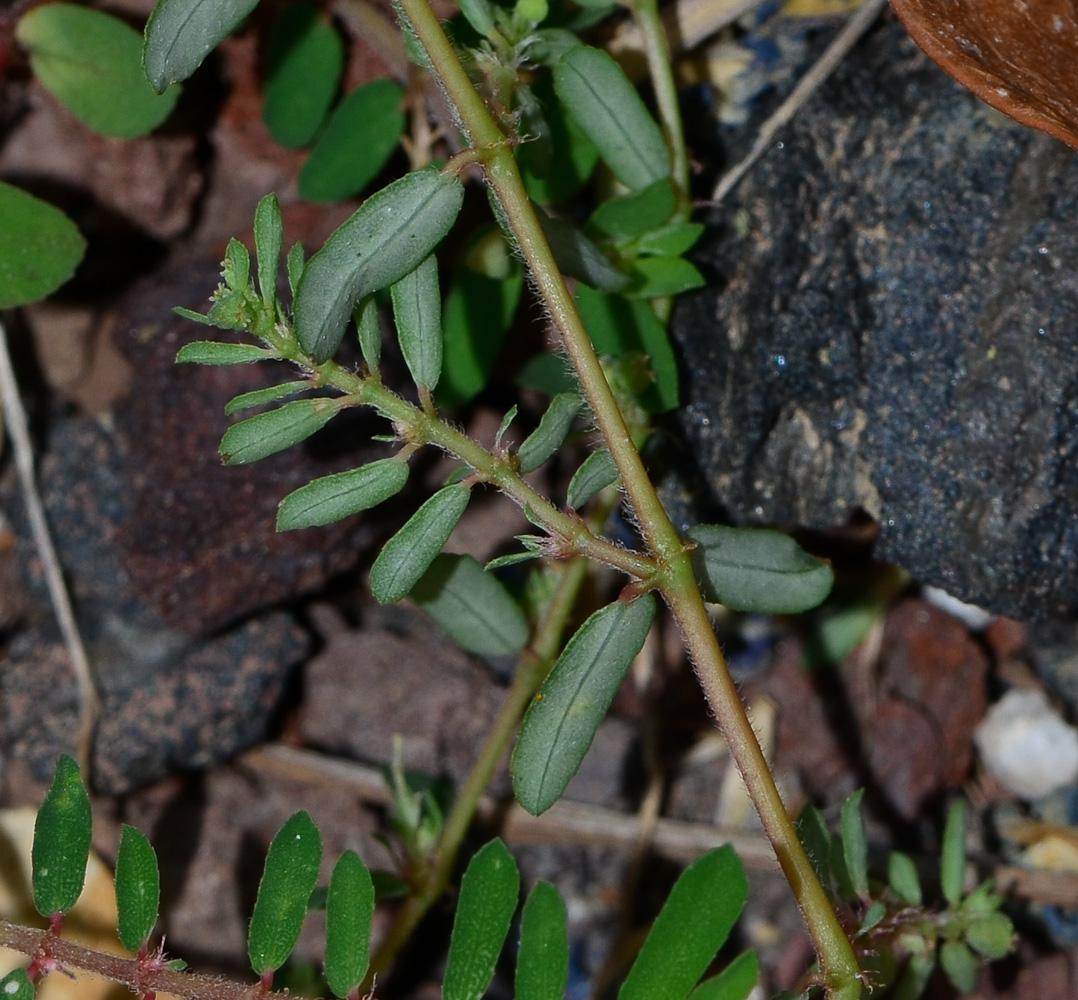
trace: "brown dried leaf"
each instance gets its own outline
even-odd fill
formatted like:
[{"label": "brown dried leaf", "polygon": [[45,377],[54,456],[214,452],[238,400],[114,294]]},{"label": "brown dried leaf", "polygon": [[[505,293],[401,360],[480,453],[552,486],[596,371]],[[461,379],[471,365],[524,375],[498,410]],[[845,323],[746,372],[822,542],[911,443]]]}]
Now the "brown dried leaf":
[{"label": "brown dried leaf", "polygon": [[892,6],[917,44],[941,67],[981,99],[1021,123],[1040,129],[1078,149],[1078,10],[1072,0],[891,0]]}]

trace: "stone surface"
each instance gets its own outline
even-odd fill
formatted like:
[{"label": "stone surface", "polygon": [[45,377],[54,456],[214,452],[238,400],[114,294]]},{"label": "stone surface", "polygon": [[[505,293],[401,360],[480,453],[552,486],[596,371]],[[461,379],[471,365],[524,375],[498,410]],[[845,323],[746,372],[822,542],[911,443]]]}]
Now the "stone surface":
[{"label": "stone surface", "polygon": [[684,363],[688,403],[680,422],[702,475],[694,510],[675,487],[669,501],[680,519],[721,515],[736,523],[831,527],[864,510],[881,525],[876,554],[964,600],[1025,619],[1078,611],[1078,285],[1073,276],[1078,253],[1078,183],[1073,153],[1056,141],[1012,123],[973,98],[920,53],[892,18],[887,18],[807,105],[716,215],[701,261],[712,281],[677,311],[673,329]]}]

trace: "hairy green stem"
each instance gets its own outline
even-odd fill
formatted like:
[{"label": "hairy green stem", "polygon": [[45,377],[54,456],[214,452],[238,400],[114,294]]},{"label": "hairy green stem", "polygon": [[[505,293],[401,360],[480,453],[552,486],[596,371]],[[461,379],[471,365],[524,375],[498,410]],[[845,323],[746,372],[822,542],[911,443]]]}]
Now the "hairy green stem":
[{"label": "hairy green stem", "polygon": [[589,560],[580,557],[564,563],[553,564],[548,571],[559,573],[559,580],[536,628],[532,642],[520,657],[512,683],[475,762],[448,815],[437,845],[413,884],[411,893],[396,913],[393,921],[375,953],[361,993],[368,992],[373,977],[393,961],[420,921],[448,885],[460,846],[474,817],[478,804],[509,744],[522,716],[560,651],[562,636],[586,574]]},{"label": "hairy green stem", "polygon": [[459,114],[463,129],[475,146],[488,152],[484,162],[487,178],[515,236],[535,284],[560,335],[596,421],[618,469],[641,530],[660,567],[654,579],[679,624],[702,687],[751,794],[763,826],[796,897],[816,950],[824,983],[834,1000],[850,1000],[860,994],[859,971],[854,953],[796,835],[729,674],[694,579],[686,548],[661,506],[533,210],[511,150],[471,84],[427,0],[399,0]]}]

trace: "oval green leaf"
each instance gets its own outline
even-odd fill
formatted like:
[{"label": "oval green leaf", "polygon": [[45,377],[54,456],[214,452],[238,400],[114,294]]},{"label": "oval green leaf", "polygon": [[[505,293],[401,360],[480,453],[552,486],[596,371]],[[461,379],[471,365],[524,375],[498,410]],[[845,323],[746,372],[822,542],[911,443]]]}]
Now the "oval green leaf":
[{"label": "oval green leaf", "polygon": [[381,503],[398,493],[407,481],[409,471],[407,462],[397,458],[379,460],[356,469],[318,478],[287,495],[279,505],[276,525],[278,532],[328,524]]},{"label": "oval green leaf", "polygon": [[851,887],[858,896],[865,896],[868,892],[868,848],[863,819],[861,813],[861,803],[864,793],[864,789],[858,789],[845,798],[841,812],[841,828],[844,863]]},{"label": "oval green leaf", "polygon": [[[591,176],[599,160],[599,152],[584,131],[564,109],[554,93],[552,80],[549,75],[537,79],[531,89],[542,109],[543,116],[549,129],[549,142],[552,147],[551,156],[544,156],[541,143],[537,149],[530,143],[523,143],[517,149],[524,181],[530,197],[541,204],[554,204],[565,200],[574,194]],[[550,56],[548,65],[554,65],[568,47],[557,44],[557,52],[552,48],[544,54]],[[576,46],[581,44],[579,38],[569,32],[564,32],[574,38]]]},{"label": "oval green leaf", "polygon": [[976,985],[978,963],[976,957],[965,944],[957,941],[945,941],[941,946],[939,952],[940,964],[947,977],[962,996],[972,993]]},{"label": "oval green leaf", "polygon": [[502,841],[497,839],[487,844],[473,856],[462,878],[442,989],[443,1000],[480,1000],[493,977],[495,966],[504,944],[517,903],[520,879],[515,861]]},{"label": "oval green leaf", "polygon": [[0,979],[0,995],[5,1000],[33,1000],[35,994],[33,982],[28,978],[25,968],[20,967],[12,970]]},{"label": "oval green leaf", "polygon": [[742,866],[731,847],[727,845],[707,852],[682,872],[668,896],[618,994],[618,1000],[684,1000],[706,970],[727,938],[743,907],[747,896],[747,883]]},{"label": "oval green leaf", "polygon": [[287,402],[280,407],[244,420],[230,427],[224,434],[219,449],[225,464],[233,465],[249,463],[290,447],[311,436],[329,421],[340,410],[340,400],[321,397]]},{"label": "oval green leaf", "polygon": [[540,881],[531,889],[522,911],[520,926],[520,939],[515,977],[514,1000],[562,1000],[568,978],[569,957],[566,908],[557,890],[548,882]]},{"label": "oval green leaf", "polygon": [[569,641],[524,716],[511,763],[514,790],[519,803],[535,816],[543,812],[560,797],[582,760],[628,668],[642,646],[656,609],[653,596],[647,593],[629,603],[614,602],[591,615]]},{"label": "oval green leaf", "polygon": [[371,592],[380,603],[389,603],[399,600],[408,594],[438,555],[465,509],[470,495],[470,488],[462,483],[455,483],[440,490],[428,499],[393,537],[385,545],[371,567],[370,580]]},{"label": "oval green leaf", "polygon": [[137,828],[123,824],[116,859],[114,879],[118,914],[117,928],[120,941],[130,952],[138,952],[146,943],[157,920],[160,897],[160,877],[156,854],[148,839]]},{"label": "oval green leaf", "polygon": [[567,491],[567,503],[571,508],[579,509],[598,492],[618,480],[619,472],[609,451],[604,447],[591,452],[573,475]]},{"label": "oval green leaf", "polygon": [[891,888],[902,902],[910,906],[920,906],[922,902],[922,892],[919,877],[913,860],[905,853],[893,851],[888,856],[888,881]]},{"label": "oval green leaf", "polygon": [[548,215],[540,206],[532,205],[559,269],[564,273],[602,291],[619,291],[628,285],[630,278],[611,263],[601,250],[576,227],[563,219]]},{"label": "oval green leaf", "polygon": [[91,841],[92,821],[90,802],[76,762],[68,755],[62,753],[58,759],[52,783],[36,817],[32,850],[32,889],[35,908],[44,917],[66,912],[74,905],[82,890]]},{"label": "oval green leaf", "polygon": [[301,810],[290,817],[273,838],[267,854],[248,933],[248,952],[253,970],[260,976],[281,967],[293,950],[299,935],[310,897],[316,883],[322,852],[321,838],[317,829],[307,813]]},{"label": "oval green leaf", "polygon": [[298,380],[247,392],[234,397],[224,408],[225,415],[230,415],[241,410],[256,407],[308,389],[313,388],[312,383],[306,380]]},{"label": "oval green leaf", "polygon": [[691,262],[680,257],[667,257],[640,257],[632,265],[633,279],[631,294],[640,298],[672,297],[690,290],[702,287],[706,283],[702,274]]},{"label": "oval green leaf", "polygon": [[8,308],[43,299],[61,286],[72,276],[84,253],[86,244],[74,223],[56,208],[8,184],[0,182],[0,308]]},{"label": "oval green leaf", "polygon": [[723,604],[732,609],[772,614],[801,612],[817,606],[824,600],[831,589],[833,574],[827,563],[807,553],[788,535],[765,529],[736,528],[713,525],[696,525],[687,534],[698,546],[692,553],[692,561],[705,598]]},{"label": "oval green leaf", "polygon": [[997,912],[981,916],[972,921],[967,929],[965,937],[968,945],[977,952],[989,960],[997,960],[1007,955],[1012,950],[1014,935],[1014,928],[1009,918],[1004,913]]},{"label": "oval green leaf", "polygon": [[543,415],[538,426],[521,444],[518,451],[519,468],[521,473],[528,473],[537,468],[550,458],[562,445],[574,419],[583,406],[583,400],[579,393],[571,391],[557,394]]},{"label": "oval green leaf", "polygon": [[375,902],[375,891],[370,872],[354,850],[346,850],[339,858],[332,872],[326,902],[326,941],[324,957],[324,971],[327,983],[334,994],[343,1000],[363,981],[369,962],[369,943],[371,923]]},{"label": "oval green leaf", "polygon": [[527,621],[521,608],[498,579],[470,555],[439,554],[428,569],[412,589],[409,596],[420,607],[460,646],[470,652],[485,656],[509,656],[521,651],[530,635]]},{"label": "oval green leaf", "polygon": [[282,10],[274,25],[268,50],[262,112],[263,120],[273,138],[284,147],[294,149],[304,146],[311,141],[322,124],[337,92],[344,64],[344,45],[336,29],[322,19],[316,6],[300,4]]},{"label": "oval green leaf", "polygon": [[348,93],[334,111],[299,173],[298,184],[300,194],[309,201],[324,202],[340,201],[355,195],[367,187],[382,170],[397,147],[405,125],[405,119],[401,105],[404,93],[400,84],[391,79],[375,79]]},{"label": "oval green leaf", "polygon": [[648,111],[637,91],[615,60],[603,50],[582,45],[571,48],[561,56],[554,68],[554,83],[559,100],[590,139],[609,168],[631,190],[640,190],[670,175],[670,158],[659,126]]},{"label": "oval green leaf", "polygon": [[22,17],[16,28],[16,38],[29,55],[31,67],[39,80],[68,111],[90,128],[104,135],[128,138],[149,133],[170,114],[179,94],[179,87],[157,94],[147,82],[141,66],[141,40],[137,32],[118,18],[94,9],[67,3],[50,3],[35,8]]},{"label": "oval green leaf", "polygon": [[679,223],[645,234],[635,242],[636,253],[640,255],[653,255],[663,257],[676,257],[685,253],[695,245],[704,231],[703,223]]},{"label": "oval green leaf", "polygon": [[196,341],[184,345],[177,354],[175,359],[176,363],[194,363],[210,365],[228,365],[254,362],[280,357],[277,352],[252,345],[205,341]]},{"label": "oval green leaf", "polygon": [[589,221],[588,226],[607,236],[620,239],[638,237],[659,228],[669,220],[676,206],[676,196],[671,182],[664,177],[637,191],[613,198],[600,204]]},{"label": "oval green leaf", "polygon": [[949,809],[945,823],[941,851],[941,868],[940,883],[945,900],[952,906],[957,906],[961,902],[964,878],[965,860],[965,809],[963,801],[957,800]]},{"label": "oval green leaf", "polygon": [[303,268],[294,304],[296,335],[303,350],[318,362],[328,359],[340,344],[356,301],[395,282],[418,266],[449,231],[462,205],[463,187],[460,180],[430,167],[408,174],[368,198],[360,208],[336,230]]},{"label": "oval green leaf", "polygon": [[146,25],[143,52],[143,65],[151,86],[160,93],[171,83],[186,79],[195,71],[212,49],[238,26],[257,4],[259,0],[158,0]]},{"label": "oval green leaf", "polygon": [[361,353],[370,373],[377,374],[380,368],[381,348],[381,331],[378,306],[374,296],[368,296],[360,302],[353,312],[353,320],[356,326]]},{"label": "oval green leaf", "polygon": [[689,995],[689,1000],[746,1000],[753,988],[759,976],[759,963],[755,951],[746,951],[737,956],[723,971],[699,984]]},{"label": "oval green leaf", "polygon": [[443,357],[443,342],[441,318],[441,299],[439,286],[437,258],[432,253],[422,261],[419,266],[391,286],[391,294],[395,324],[403,357],[415,384],[422,389],[432,392],[440,379]]},{"label": "oval green leaf", "polygon": [[254,230],[259,288],[263,302],[268,308],[277,300],[277,282],[283,238],[283,221],[278,201],[275,194],[271,192],[260,199],[256,209],[254,221]]}]

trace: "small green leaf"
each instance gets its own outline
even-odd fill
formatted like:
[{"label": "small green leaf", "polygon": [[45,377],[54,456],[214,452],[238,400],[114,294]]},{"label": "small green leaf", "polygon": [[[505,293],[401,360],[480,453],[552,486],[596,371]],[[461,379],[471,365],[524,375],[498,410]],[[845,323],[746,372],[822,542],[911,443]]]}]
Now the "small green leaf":
[{"label": "small green leaf", "polygon": [[457,269],[445,301],[443,315],[444,347],[444,368],[437,395],[438,405],[446,407],[459,406],[469,401],[487,385],[500,348],[515,315],[523,287],[523,269],[510,258],[508,273],[502,277],[492,277],[478,273],[466,264]]},{"label": "small green leaf", "polygon": [[35,994],[33,982],[29,979],[24,968],[20,967],[12,970],[0,979],[0,995],[5,1000],[33,1000]]},{"label": "small green leaf", "polygon": [[639,394],[639,403],[651,412],[664,412],[674,408],[681,402],[678,364],[669,336],[650,305],[645,301],[628,299],[621,295],[605,294],[578,283],[575,293],[577,305],[590,338],[600,356],[623,358],[634,352],[645,353],[654,379],[653,384]]},{"label": "small green leaf", "polygon": [[832,880],[832,874],[830,862],[832,840],[823,816],[815,806],[808,804],[801,810],[795,825],[796,832],[817,877],[824,887],[830,887]]},{"label": "small green leaf", "polygon": [[240,364],[278,358],[278,352],[253,345],[205,341],[194,341],[183,346],[176,355],[175,363],[194,363],[210,365],[225,365]]},{"label": "small green leaf", "polygon": [[977,977],[977,959],[965,944],[955,941],[946,941],[941,946],[939,952],[940,964],[948,979],[961,994],[969,994],[975,989]]},{"label": "small green leaf", "polygon": [[516,907],[519,890],[519,874],[514,858],[499,838],[488,843],[473,856],[462,878],[442,989],[443,1000],[480,1000],[490,983]]},{"label": "small green leaf", "polygon": [[[549,128],[549,141],[553,151],[549,157],[543,156],[541,147],[535,148],[527,141],[518,147],[518,156],[522,165],[522,173],[529,196],[540,204],[555,204],[566,200],[579,190],[593,173],[599,158],[598,151],[585,132],[567,112],[555,95],[552,81],[549,75],[536,81],[530,88],[543,109],[543,117]],[[564,49],[557,52],[557,58],[564,54]],[[547,53],[554,62],[554,51]],[[575,44],[581,44],[578,37]]]},{"label": "small green leaf", "polygon": [[997,960],[1004,957],[1013,949],[1014,928],[1009,918],[1004,913],[996,912],[981,916],[972,921],[966,931],[965,940],[970,947],[989,960]]},{"label": "small green leaf", "polygon": [[31,10],[21,18],[16,28],[16,38],[28,53],[35,76],[64,107],[87,126],[104,135],[128,138],[149,133],[168,117],[179,95],[179,87],[156,95],[147,82],[141,67],[141,40],[137,32],[119,18],[94,9],[67,3],[48,3]]},{"label": "small green leaf", "polygon": [[146,943],[157,920],[160,897],[160,878],[156,854],[148,839],[134,827],[123,824],[116,858],[114,879],[118,914],[118,934],[121,942],[130,952],[138,952]]},{"label": "small green leaf", "polygon": [[550,458],[562,445],[574,419],[583,406],[583,399],[578,392],[565,392],[555,396],[540,421],[539,425],[524,441],[518,450],[519,468],[521,473],[528,473],[537,468]]},{"label": "small green leaf", "polygon": [[679,257],[692,248],[697,242],[704,231],[703,223],[680,223],[650,232],[638,239],[635,244],[635,252],[640,255],[652,255],[662,257]]},{"label": "small green leaf", "polygon": [[465,509],[470,495],[470,488],[461,482],[442,488],[425,502],[408,521],[385,545],[371,567],[370,586],[372,593],[380,603],[389,603],[399,600],[408,594],[438,555]]},{"label": "small green leaf", "polygon": [[378,306],[375,296],[371,295],[363,299],[353,312],[353,320],[356,326],[361,353],[370,373],[377,375],[380,369],[381,349],[381,330]]},{"label": "small green leaf", "polygon": [[289,250],[286,260],[286,268],[290,292],[294,300],[305,264],[304,257],[304,251],[301,243],[295,242]]},{"label": "small green leaf", "polygon": [[233,465],[249,463],[290,447],[313,435],[337,413],[342,405],[341,400],[320,397],[287,402],[280,407],[244,420],[230,427],[224,434],[219,449],[225,464]]},{"label": "small green leaf", "polygon": [[901,852],[893,851],[888,856],[888,881],[890,886],[901,901],[909,906],[920,906],[922,902],[922,892],[915,864],[909,856]]},{"label": "small green leaf", "polygon": [[577,227],[562,219],[550,216],[538,205],[532,205],[559,269],[564,273],[602,291],[618,291],[629,285],[629,278],[612,263],[595,244],[586,237]]},{"label": "small green leaf", "polygon": [[300,171],[298,179],[299,194],[311,201],[330,202],[343,200],[360,192],[380,173],[397,147],[406,122],[401,105],[404,92],[400,84],[391,79],[375,79],[350,92],[337,106]]},{"label": "small green leaf", "polygon": [[567,915],[565,906],[556,888],[548,882],[538,881],[531,890],[523,907],[520,924],[520,936],[515,977],[514,1000],[562,1000],[568,978],[569,952],[567,934]]},{"label": "small green leaf", "polygon": [[32,850],[32,888],[35,907],[43,917],[66,912],[74,905],[82,890],[90,847],[92,822],[90,802],[76,762],[69,755],[61,754],[58,759],[52,783],[36,817]]},{"label": "small green leaf", "polygon": [[86,243],[73,222],[59,210],[13,186],[0,182],[0,308],[9,308],[42,299],[60,287],[71,277],[84,254]]},{"label": "small green leaf", "polygon": [[732,609],[771,614],[802,612],[816,606],[824,600],[831,588],[833,577],[829,564],[805,552],[790,536],[766,529],[735,528],[713,525],[697,525],[688,531],[688,537],[698,544],[692,555],[693,564],[707,600],[721,603]]},{"label": "small green leaf", "polygon": [[863,819],[860,811],[864,790],[858,789],[849,795],[844,801],[841,814],[841,831],[845,866],[852,888],[858,896],[865,896],[868,892],[868,849]]},{"label": "small green leaf", "polygon": [[963,800],[958,800],[950,807],[946,819],[941,851],[941,887],[945,900],[952,906],[957,906],[961,902],[963,888],[965,861],[965,809]]},{"label": "small green leaf", "polygon": [[567,50],[554,67],[554,83],[559,99],[599,151],[601,157],[619,179],[632,190],[639,190],[670,175],[670,158],[661,131],[632,84],[616,61],[606,51],[583,45]]},{"label": "small green leaf", "polygon": [[426,572],[412,589],[409,596],[420,607],[464,650],[483,656],[510,656],[520,651],[529,640],[529,626],[520,607],[503,585],[471,556],[442,553],[436,557]]},{"label": "small green leaf", "polygon": [[887,911],[886,905],[879,900],[875,900],[869,906],[865,912],[858,930],[858,934],[865,934],[873,928],[877,926],[886,915]]},{"label": "small green leaf", "polygon": [[274,837],[269,847],[248,933],[248,952],[253,970],[260,976],[281,967],[294,949],[307,909],[308,901],[315,886],[322,854],[321,838],[317,829],[307,813],[300,811],[291,816]]},{"label": "small green leaf", "polygon": [[653,596],[646,594],[628,603],[615,602],[592,614],[569,641],[525,714],[512,757],[511,768],[515,795],[523,807],[536,816],[548,809],[560,796],[576,772],[628,668],[642,646],[656,609]]},{"label": "small green leaf", "polygon": [[642,257],[635,260],[632,267],[633,281],[631,292],[635,297],[644,298],[672,297],[697,288],[703,287],[706,282],[703,276],[691,262],[681,257]]},{"label": "small green leaf", "polygon": [[256,407],[314,387],[308,380],[298,380],[244,393],[235,397],[226,404],[224,411],[226,415],[230,415],[241,410]]},{"label": "small green leaf", "polygon": [[676,196],[671,182],[664,177],[639,190],[613,198],[600,204],[589,221],[589,227],[608,237],[621,238],[639,237],[661,227],[670,218],[676,206]]},{"label": "small green leaf", "polygon": [[746,1000],[759,977],[759,963],[755,951],[746,951],[737,956],[723,971],[704,981],[689,994],[689,1000]]},{"label": "small green leaf", "polygon": [[277,531],[284,531],[328,524],[381,503],[400,492],[407,480],[409,469],[406,462],[397,457],[372,462],[359,468],[318,478],[287,495],[280,503],[277,516]]},{"label": "small green leaf", "polygon": [[494,451],[500,450],[504,435],[518,415],[518,405],[514,404],[504,415],[495,435],[494,444]]},{"label": "small green leaf", "polygon": [[431,253],[415,269],[390,286],[395,323],[402,354],[413,380],[419,388],[433,391],[441,375],[443,352],[443,338],[441,320],[441,300],[438,277],[437,258]]},{"label": "small green leaf", "polygon": [[254,229],[259,287],[262,299],[267,308],[272,307],[276,299],[280,256],[283,240],[283,222],[279,205],[275,194],[271,192],[260,199],[255,212]]},{"label": "small green leaf", "polygon": [[496,32],[493,8],[489,0],[460,0],[459,8],[470,26],[481,36],[485,38],[491,38]]},{"label": "small green leaf", "polygon": [[160,93],[171,83],[186,79],[194,72],[213,48],[236,28],[257,4],[259,0],[158,0],[146,26],[143,53],[143,65],[151,86]]},{"label": "small green leaf", "polygon": [[262,116],[269,132],[278,143],[289,149],[301,148],[312,140],[324,120],[337,92],[344,64],[344,44],[335,28],[322,19],[316,6],[300,4],[282,9],[274,25],[267,54]]},{"label": "small green leaf", "polygon": [[460,180],[430,167],[407,174],[367,199],[361,207],[336,230],[304,267],[294,304],[296,335],[303,350],[319,362],[328,359],[338,348],[356,301],[395,282],[418,266],[449,231],[462,205],[463,187]]},{"label": "small green leaf", "polygon": [[598,492],[618,480],[619,474],[610,452],[604,447],[592,452],[575,472],[570,482],[567,493],[567,503],[571,508],[579,509]]},{"label": "small green leaf", "polygon": [[935,954],[934,950],[924,954],[914,954],[908,960],[891,995],[892,1000],[918,1000],[924,993],[935,967]]},{"label": "small green leaf", "polygon": [[747,882],[741,865],[732,848],[727,845],[707,852],[682,872],[666,900],[618,994],[618,1000],[684,1000],[704,973],[727,938],[743,907],[747,896]]},{"label": "small green leaf", "polygon": [[570,391],[579,391],[579,384],[569,363],[563,355],[549,352],[544,352],[533,357],[526,363],[518,374],[516,384],[523,388],[530,388],[551,396]]},{"label": "small green leaf", "polygon": [[357,854],[347,849],[339,858],[332,872],[326,903],[326,940],[324,956],[324,971],[327,983],[334,994],[343,1000],[361,983],[366,973],[369,961],[369,937],[375,901],[374,885],[369,871]]},{"label": "small green leaf", "polygon": [[528,36],[526,43],[526,55],[530,61],[543,66],[552,67],[568,49],[584,44],[575,32],[559,27],[540,28]]}]

